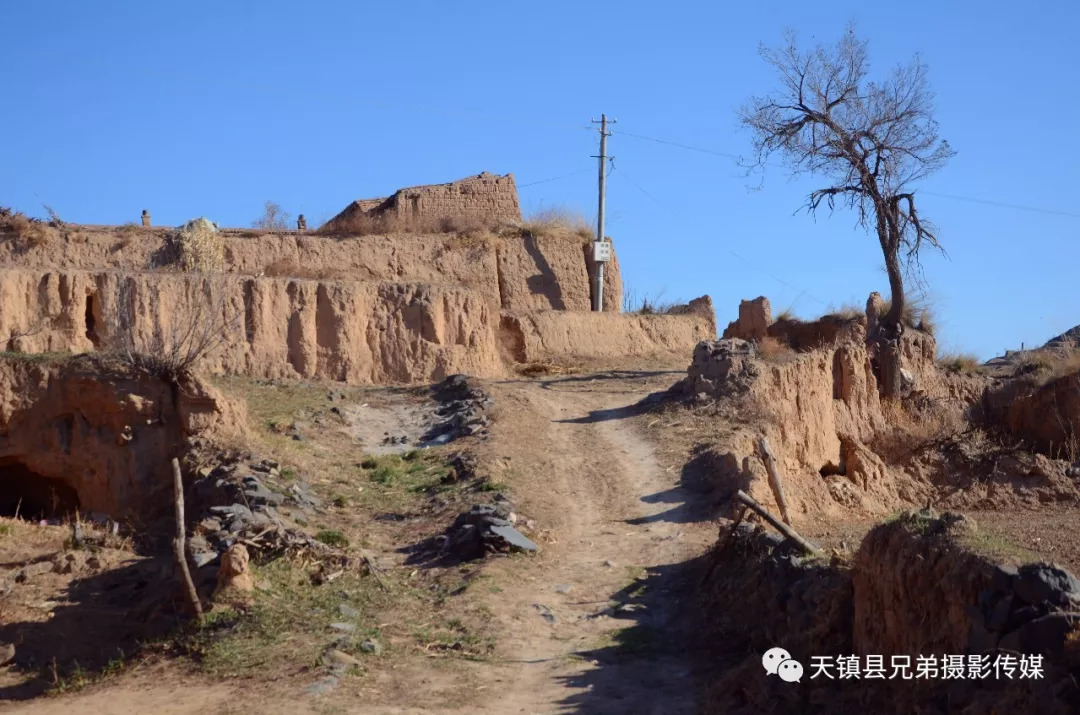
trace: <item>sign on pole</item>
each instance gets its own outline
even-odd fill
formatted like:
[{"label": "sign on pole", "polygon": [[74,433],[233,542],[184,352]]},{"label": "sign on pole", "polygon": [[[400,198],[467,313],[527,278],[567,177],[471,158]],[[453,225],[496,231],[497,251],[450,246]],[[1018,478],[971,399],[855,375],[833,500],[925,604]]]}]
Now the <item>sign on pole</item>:
[{"label": "sign on pole", "polygon": [[610,262],[611,258],[611,243],[607,241],[595,241],[593,244],[594,250],[593,255],[593,259],[595,262],[602,263]]}]

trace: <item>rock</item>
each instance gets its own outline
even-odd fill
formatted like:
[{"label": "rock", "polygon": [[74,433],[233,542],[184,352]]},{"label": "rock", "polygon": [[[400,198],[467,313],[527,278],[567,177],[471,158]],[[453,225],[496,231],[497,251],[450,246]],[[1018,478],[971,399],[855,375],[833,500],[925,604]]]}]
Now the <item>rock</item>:
[{"label": "rock", "polygon": [[261,484],[254,488],[247,488],[243,493],[247,498],[249,503],[255,505],[266,505],[279,506],[283,504],[285,500],[283,496],[266,488]]},{"label": "rock", "polygon": [[212,533],[220,531],[222,528],[222,524],[220,519],[213,517],[208,517],[199,522],[198,528],[207,533]]},{"label": "rock", "polygon": [[214,593],[215,602],[219,599],[239,605],[250,605],[253,601],[253,595],[254,585],[249,565],[249,554],[244,544],[235,544],[227,549],[221,557],[221,564],[219,568],[217,586]]},{"label": "rock", "polygon": [[557,621],[556,617],[549,607],[542,604],[533,604],[534,607],[547,622],[553,624]]},{"label": "rock", "polygon": [[321,696],[326,695],[333,691],[341,681],[336,675],[331,675],[312,684],[306,688],[306,692],[310,695],[315,696]]},{"label": "rock", "polygon": [[12,644],[2,644],[0,647],[0,666],[5,665],[13,660],[15,656],[16,650],[15,646]]},{"label": "rock", "polygon": [[360,648],[363,652],[375,655],[377,656],[382,654],[383,650],[381,644],[376,639],[365,639],[360,643]]},{"label": "rock", "polygon": [[337,631],[350,633],[355,632],[356,628],[356,624],[341,622],[331,623],[330,628]]},{"label": "rock", "polygon": [[510,524],[493,526],[489,527],[489,531],[507,542],[512,549],[528,552],[537,552],[539,549],[538,545],[526,537]]},{"label": "rock", "polygon": [[1070,598],[1080,600],[1080,582],[1064,569],[1052,564],[1039,563],[1037,564],[1026,564],[1018,569],[1018,575],[1014,588],[1016,595],[1027,603],[1037,605],[1046,602],[1059,607],[1066,607],[1070,605]]},{"label": "rock", "polygon": [[1018,575],[1018,570],[1015,566],[1001,564],[996,566],[992,575],[990,587],[993,590],[1003,592],[1011,592]]},{"label": "rock", "polygon": [[560,584],[555,587],[556,592],[564,594],[568,594],[572,591],[573,587],[571,584]]},{"label": "rock", "polygon": [[999,645],[1001,649],[1027,654],[1044,654],[1048,660],[1055,661],[1060,659],[1064,652],[1066,637],[1077,631],[1080,624],[1080,613],[1057,612],[1032,620],[1002,638]]},{"label": "rock", "polygon": [[361,615],[359,611],[347,604],[339,604],[339,611],[343,617],[353,619],[358,619]]},{"label": "rock", "polygon": [[323,656],[324,663],[333,667],[343,667],[347,668],[357,666],[361,664],[357,658],[349,654],[337,649],[330,649],[325,652]]}]

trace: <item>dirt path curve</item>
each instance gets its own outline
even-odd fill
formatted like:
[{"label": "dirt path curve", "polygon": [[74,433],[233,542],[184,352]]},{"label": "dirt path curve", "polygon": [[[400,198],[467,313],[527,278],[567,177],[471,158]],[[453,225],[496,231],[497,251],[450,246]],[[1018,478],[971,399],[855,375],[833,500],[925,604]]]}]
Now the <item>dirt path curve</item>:
[{"label": "dirt path curve", "polygon": [[507,588],[486,602],[508,636],[500,640],[501,680],[506,686],[482,712],[525,713],[692,713],[695,697],[675,620],[685,562],[703,552],[714,535],[711,525],[689,519],[690,497],[680,486],[678,470],[665,471],[658,463],[633,406],[658,386],[647,380],[598,376],[594,380],[519,384],[496,390],[496,403],[519,399],[525,404],[506,434],[495,434],[495,448],[518,445],[508,452],[537,477],[514,488],[553,525],[559,542],[548,549],[534,568],[522,573],[517,563],[492,567],[506,573]]},{"label": "dirt path curve", "polygon": [[[705,551],[716,535],[710,523],[691,519],[692,497],[681,487],[679,469],[661,467],[646,436],[648,418],[633,408],[643,397],[672,383],[670,374],[603,374],[541,381],[521,381],[489,385],[499,411],[490,440],[483,448],[486,458],[505,464],[505,480],[524,514],[552,535],[536,557],[495,559],[485,568],[483,582],[469,591],[493,621],[498,637],[495,655],[453,676],[470,680],[475,696],[467,706],[417,709],[384,703],[275,697],[266,702],[250,689],[233,690],[222,684],[188,690],[180,678],[123,680],[107,688],[74,696],[19,704],[20,712],[35,715],[69,712],[229,712],[240,702],[264,712],[407,713],[561,713],[671,715],[694,712],[696,694],[681,638],[679,618],[690,561]],[[430,681],[417,680],[417,692],[446,679],[433,662]]]}]

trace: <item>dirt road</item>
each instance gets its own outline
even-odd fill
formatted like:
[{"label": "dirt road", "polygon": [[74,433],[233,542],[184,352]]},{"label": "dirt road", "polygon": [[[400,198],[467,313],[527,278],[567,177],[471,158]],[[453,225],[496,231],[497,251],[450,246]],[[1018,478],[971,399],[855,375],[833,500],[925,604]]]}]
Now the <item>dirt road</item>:
[{"label": "dirt road", "polygon": [[[147,712],[190,713],[216,711],[403,713],[688,713],[694,710],[695,690],[681,635],[680,619],[690,562],[705,550],[715,534],[710,524],[691,518],[692,496],[681,488],[678,468],[662,468],[645,436],[645,416],[633,406],[650,393],[668,386],[678,375],[669,373],[604,374],[490,384],[497,411],[491,438],[481,449],[487,461],[503,464],[503,476],[521,512],[551,535],[538,557],[494,559],[484,570],[485,587],[469,591],[490,617],[498,635],[494,656],[448,673],[434,661],[415,663],[396,677],[406,678],[414,696],[393,700],[374,693],[370,699],[303,695],[303,683],[284,683],[268,691],[171,671],[137,672],[74,695],[14,704],[0,710],[39,715],[80,712],[129,714]],[[451,705],[433,707],[423,691],[447,687],[449,679],[471,694]]]}]

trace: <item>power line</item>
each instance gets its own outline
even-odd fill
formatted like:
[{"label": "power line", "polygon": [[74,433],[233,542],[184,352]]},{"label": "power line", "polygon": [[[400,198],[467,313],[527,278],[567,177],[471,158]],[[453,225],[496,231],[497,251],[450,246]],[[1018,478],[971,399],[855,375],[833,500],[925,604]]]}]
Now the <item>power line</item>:
[{"label": "power line", "polygon": [[1075,218],[1080,218],[1080,214],[1064,211],[1022,205],[984,199],[954,195],[924,190],[917,192],[926,195],[981,204],[1047,214]]},{"label": "power line", "polygon": [[[918,191],[923,195],[982,204],[998,207],[1080,219],[1080,213],[1045,208],[958,195],[922,190]],[[741,159],[740,156],[729,153],[657,138],[644,136],[621,131],[620,135],[680,148],[687,150],[730,158],[737,160]]]},{"label": "power line", "polygon": [[576,171],[561,175],[545,179],[524,184],[518,186],[519,189],[527,187],[550,182],[574,176],[592,170],[589,168],[583,168]]},{"label": "power line", "polygon": [[[728,249],[728,253],[768,276],[779,283],[791,289],[799,292],[799,296],[804,295],[824,306],[828,306],[826,302],[809,293],[806,289],[792,284],[780,278],[761,266],[744,257],[732,250]],[[619,169],[618,173],[634,187],[670,214],[681,221],[685,221],[685,218],[662,202],[632,179],[624,170]]]}]

